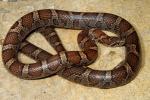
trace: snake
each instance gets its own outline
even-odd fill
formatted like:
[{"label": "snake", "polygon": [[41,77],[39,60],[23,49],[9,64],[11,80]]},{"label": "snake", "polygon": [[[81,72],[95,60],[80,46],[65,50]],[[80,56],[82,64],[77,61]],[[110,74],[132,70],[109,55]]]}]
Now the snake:
[{"label": "snake", "polygon": [[[3,43],[2,52],[2,56],[3,62],[7,69],[14,75],[20,78],[25,79],[38,79],[50,76],[56,74],[69,80],[86,86],[102,88],[106,89],[111,88],[122,86],[132,81],[136,77],[138,73],[140,68],[141,54],[141,50],[139,38],[137,33],[135,29],[128,21],[121,17],[114,14],[109,13],[89,12],[82,12],[68,11],[53,9],[43,9],[41,10],[37,10],[29,13],[23,16],[14,23],[9,30],[7,34]],[[107,46],[116,47],[124,46],[125,50],[125,59],[112,69],[110,70],[97,70],[87,67],[91,64],[97,59],[98,53],[98,48],[96,43],[101,43]],[[77,40],[81,51],[66,51],[61,42],[54,29],[55,28],[61,28],[79,30],[83,30],[79,34]],[[57,54],[53,55],[41,49],[26,41],[25,40],[33,31],[37,30],[41,32],[55,49],[57,52]],[[30,55],[32,58],[37,60],[37,62],[29,64],[23,63],[19,60],[17,56],[19,51],[24,52],[26,55]],[[111,37],[107,35],[101,30],[108,31],[115,33],[117,36]]]}]

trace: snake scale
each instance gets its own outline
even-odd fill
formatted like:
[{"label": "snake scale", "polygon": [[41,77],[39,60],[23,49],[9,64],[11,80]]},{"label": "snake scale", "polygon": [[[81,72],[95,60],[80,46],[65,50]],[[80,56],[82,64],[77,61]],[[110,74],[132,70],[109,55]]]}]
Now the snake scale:
[{"label": "snake scale", "polygon": [[[25,15],[16,21],[12,26],[8,32],[4,41],[2,49],[2,55],[3,61],[8,70],[13,74],[20,78],[27,79],[37,79],[47,77],[56,74],[69,80],[86,86],[91,86],[101,88],[112,88],[124,85],[128,83],[135,78],[140,68],[140,64],[141,56],[139,40],[136,31],[130,23],[124,19],[116,15],[108,13],[84,12],[76,12],[59,10],[49,9],[42,9],[44,10],[39,10],[31,12]],[[125,46],[125,60],[124,60],[111,70],[95,70],[88,67],[87,66],[95,61],[98,55],[96,42],[102,43],[107,46],[116,47]],[[61,42],[54,28],[64,28],[68,29],[83,30],[79,34],[77,40],[80,47],[82,51],[66,51]],[[53,55],[41,49],[26,41],[25,39],[34,31],[38,31],[42,33],[42,34],[49,42],[52,46],[57,52],[57,54]],[[19,51],[20,51],[38,61],[35,63],[29,64],[25,64],[19,61],[17,56]],[[109,36],[100,30],[109,31],[115,33],[117,37],[113,36]]]}]

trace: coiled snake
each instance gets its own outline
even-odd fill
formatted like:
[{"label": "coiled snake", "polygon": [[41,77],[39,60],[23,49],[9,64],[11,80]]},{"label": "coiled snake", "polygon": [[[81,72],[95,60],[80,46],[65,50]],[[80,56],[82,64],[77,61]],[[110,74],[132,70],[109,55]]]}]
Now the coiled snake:
[{"label": "coiled snake", "polygon": [[[140,67],[139,65],[141,56],[140,51],[140,47],[139,40],[137,34],[135,30],[129,22],[122,18],[116,15],[107,13],[83,12],[75,12],[59,10],[47,9],[43,9],[45,10],[40,10],[34,11],[25,15],[13,24],[8,33],[4,41],[2,51],[2,55],[3,61],[9,71],[13,74],[20,78],[27,79],[35,79],[42,78],[50,76],[57,74],[71,81],[82,84],[86,86],[92,86],[102,88],[111,88],[121,86],[129,82],[134,79],[138,72]],[[125,56],[125,60],[120,63],[114,68],[111,70],[95,70],[88,67],[87,66],[95,61],[98,55],[96,42],[99,42],[105,45],[114,47],[119,46],[124,46],[126,52]],[[54,29],[55,28],[67,28],[71,29],[84,30],[79,33],[77,40],[82,51],[66,51],[61,42]],[[27,36],[31,34],[34,31],[40,31],[46,38],[58,53],[56,55],[52,55],[45,51],[33,45],[25,40]],[[27,64],[21,63],[18,59],[16,54],[20,51],[33,58],[39,61],[35,62],[37,63]],[[104,30],[116,33],[118,37],[111,37],[99,30]]]}]

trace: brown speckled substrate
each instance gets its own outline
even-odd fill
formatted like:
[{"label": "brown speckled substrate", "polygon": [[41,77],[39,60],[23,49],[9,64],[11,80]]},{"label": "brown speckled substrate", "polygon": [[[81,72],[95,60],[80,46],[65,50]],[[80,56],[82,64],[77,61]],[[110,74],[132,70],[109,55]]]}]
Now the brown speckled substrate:
[{"label": "brown speckled substrate", "polygon": [[[150,61],[150,17],[150,0],[0,0],[0,48],[4,38],[11,25],[19,18],[25,14],[34,10],[41,9],[56,9],[76,11],[101,12],[106,12],[116,14],[128,20],[136,29],[140,38],[142,49],[143,57],[142,68],[137,77],[130,83],[124,86],[107,90],[83,86],[78,84],[73,83],[58,76],[56,76],[39,80],[25,80],[19,79],[12,75],[6,70],[4,64],[3,66],[1,55],[0,58],[0,99],[3,100],[150,100]],[[124,57],[124,48],[109,48],[102,45],[98,45],[99,47],[99,56],[95,63],[89,66],[89,67],[97,69],[111,69],[121,61]],[[79,50],[79,48],[76,39],[79,31],[75,30],[57,29],[57,31],[65,47],[69,50]],[[28,40],[40,47],[54,54],[56,53],[49,45],[43,37],[39,33],[34,33]],[[36,62],[30,59],[22,54],[20,54],[19,57],[23,62],[27,63]],[[113,34],[107,32],[108,34],[113,35]],[[1,48],[0,50],[0,56],[1,54]]]}]

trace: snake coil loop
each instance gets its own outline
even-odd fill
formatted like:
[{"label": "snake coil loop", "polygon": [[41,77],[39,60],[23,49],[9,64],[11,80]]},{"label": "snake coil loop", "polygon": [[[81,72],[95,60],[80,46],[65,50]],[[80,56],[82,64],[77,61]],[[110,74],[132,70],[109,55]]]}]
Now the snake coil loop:
[{"label": "snake coil loop", "polygon": [[[29,79],[35,79],[47,77],[56,74],[65,78],[71,81],[88,86],[92,86],[102,88],[111,88],[121,86],[129,82],[134,79],[140,69],[140,65],[139,67],[141,57],[139,40],[136,31],[130,23],[124,19],[116,15],[107,13],[81,12],[75,12],[59,10],[49,9],[45,9],[43,10],[39,10],[31,12],[25,15],[15,22],[12,26],[8,32],[3,45],[2,51],[2,55],[3,61],[8,70],[13,74],[20,78]],[[97,49],[98,50],[97,46],[94,42],[99,42],[105,45],[113,47],[117,47],[124,46],[126,52],[125,56],[125,60],[118,64],[114,69],[110,70],[94,70],[88,67],[87,66],[95,61],[98,55]],[[82,51],[66,51],[61,42],[54,28],[65,28],[83,30],[79,33],[77,41]],[[25,40],[33,31],[39,31],[47,40],[57,52],[57,54],[53,55],[35,46],[29,42]],[[36,63],[28,64],[23,63],[18,60],[17,55],[19,51],[20,51],[38,61]],[[100,30],[104,30],[116,33],[118,37],[110,37]]]}]

